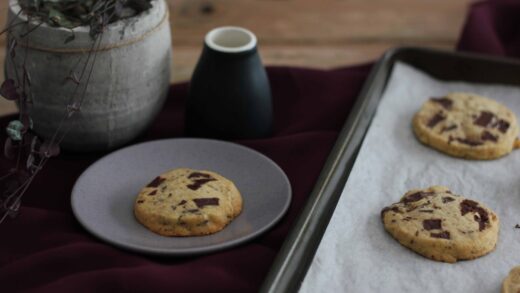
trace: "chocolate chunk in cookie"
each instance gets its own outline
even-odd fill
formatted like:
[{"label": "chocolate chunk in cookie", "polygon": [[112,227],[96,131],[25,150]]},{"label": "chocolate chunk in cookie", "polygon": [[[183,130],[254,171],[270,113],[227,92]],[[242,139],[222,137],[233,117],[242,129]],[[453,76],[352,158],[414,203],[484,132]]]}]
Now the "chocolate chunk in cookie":
[{"label": "chocolate chunk in cookie", "polygon": [[412,123],[414,132],[419,141],[449,155],[471,159],[494,159],[510,153],[515,146],[515,142],[519,131],[515,114],[506,107],[491,99],[473,94],[465,93],[452,93],[442,98],[432,98],[426,101],[414,117]]},{"label": "chocolate chunk in cookie", "polygon": [[409,191],[402,197],[400,201],[384,208],[381,215],[385,229],[403,245],[428,258],[439,261],[448,262],[455,262],[459,260],[473,259],[484,255],[492,251],[495,247],[498,236],[499,220],[495,213],[480,203],[454,194],[445,187],[439,186],[434,186],[426,189]]},{"label": "chocolate chunk in cookie", "polygon": [[167,172],[157,177],[139,193],[134,206],[134,212],[138,221],[153,232],[166,236],[191,236],[211,234],[220,231],[236,217],[240,214],[242,207],[242,198],[240,193],[233,182],[214,172],[206,171],[199,171],[181,168]]}]

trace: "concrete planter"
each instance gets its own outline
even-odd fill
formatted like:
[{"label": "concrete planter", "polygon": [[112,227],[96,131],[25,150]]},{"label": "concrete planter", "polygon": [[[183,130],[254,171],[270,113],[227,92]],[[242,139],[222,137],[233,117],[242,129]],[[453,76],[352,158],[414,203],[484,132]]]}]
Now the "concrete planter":
[{"label": "concrete planter", "polygon": [[[75,114],[65,125],[65,129],[73,125],[61,145],[64,149],[79,151],[92,151],[112,149],[127,143],[143,132],[152,121],[163,105],[169,87],[171,55],[171,39],[167,5],[164,0],[153,0],[153,8],[134,17],[110,24],[104,33],[98,50],[95,65],[80,112]],[[12,63],[6,60],[6,75],[16,80],[16,73],[21,74],[25,47],[28,55],[26,67],[31,77],[31,96],[33,103],[30,109],[35,131],[44,137],[52,137],[66,112],[66,108],[72,98],[76,85],[66,78],[75,67],[78,77],[93,43],[88,27],[80,27],[73,29],[75,37],[72,42],[65,43],[72,34],[71,30],[53,27],[43,24],[31,33],[27,39],[18,37],[27,30],[27,25],[19,25],[14,30],[12,35],[18,39],[15,58],[17,66],[16,71]],[[9,21],[16,16],[18,22],[26,20],[25,15],[19,13],[20,7],[15,0],[9,0]],[[84,86],[80,86],[78,95],[82,93]]]}]

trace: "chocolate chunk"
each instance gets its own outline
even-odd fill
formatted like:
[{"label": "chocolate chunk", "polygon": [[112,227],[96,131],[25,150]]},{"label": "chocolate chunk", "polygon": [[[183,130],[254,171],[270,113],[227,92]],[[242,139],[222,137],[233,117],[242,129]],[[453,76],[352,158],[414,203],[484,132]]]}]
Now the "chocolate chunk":
[{"label": "chocolate chunk", "polygon": [[450,143],[455,139],[450,135],[448,138],[448,144],[452,144]]},{"label": "chocolate chunk", "polygon": [[394,206],[390,207],[385,207],[381,212],[381,217],[383,218],[385,213],[389,211],[392,211],[396,213],[401,213],[401,212],[398,207]]},{"label": "chocolate chunk", "polygon": [[487,127],[491,122],[495,116],[493,113],[486,111],[482,111],[479,116],[475,119],[473,123],[476,125],[484,127]]},{"label": "chocolate chunk", "polygon": [[420,210],[417,212],[428,213],[433,213],[433,210]]},{"label": "chocolate chunk", "polygon": [[193,199],[198,208],[202,208],[205,206],[211,205],[215,205],[218,206],[219,204],[219,199],[217,198],[196,198],[198,199]]},{"label": "chocolate chunk", "polygon": [[479,231],[483,231],[486,227],[486,223],[490,223],[489,216],[488,212],[483,208],[479,206],[477,202],[470,200],[466,199],[460,203],[461,215],[463,216],[469,212],[473,212],[477,213],[478,217],[476,215],[474,218],[475,221],[479,223]]},{"label": "chocolate chunk", "polygon": [[483,132],[481,136],[481,139],[485,141],[487,140],[495,142],[497,142],[498,138],[499,137],[495,136],[488,131],[487,130],[483,131]]},{"label": "chocolate chunk", "polygon": [[416,231],[415,236],[418,236],[419,235],[419,231]]},{"label": "chocolate chunk", "polygon": [[500,119],[498,122],[493,125],[493,127],[497,127],[502,133],[508,132],[507,131],[510,126],[510,123],[504,120]]},{"label": "chocolate chunk", "polygon": [[154,190],[147,195],[149,196],[153,196],[157,194],[157,190]]},{"label": "chocolate chunk", "polygon": [[149,183],[146,187],[156,188],[157,187],[163,182],[165,181],[165,178],[163,178],[159,176],[157,177],[156,177],[153,181]]},{"label": "chocolate chunk", "polygon": [[465,138],[456,138],[456,139],[458,142],[472,146],[478,146],[483,144],[483,142],[473,140]]},{"label": "chocolate chunk", "polygon": [[461,212],[463,216],[468,213],[476,211],[478,207],[478,202],[468,199],[464,199],[460,204],[460,212]]},{"label": "chocolate chunk", "polygon": [[429,235],[433,238],[439,238],[446,239],[450,239],[450,235],[449,231],[444,231],[440,233],[432,233]]},{"label": "chocolate chunk", "polygon": [[432,196],[436,193],[432,192],[426,192],[421,191],[414,193],[407,196],[402,200],[403,203],[407,204],[409,203],[418,201],[424,198],[430,196]]},{"label": "chocolate chunk", "polygon": [[190,209],[186,211],[190,213],[195,213],[201,211],[198,209]]},{"label": "chocolate chunk", "polygon": [[195,172],[191,173],[188,177],[189,179],[194,178],[201,178],[199,177],[208,178],[212,178],[211,175],[203,173],[198,172]]},{"label": "chocolate chunk", "polygon": [[458,126],[454,124],[455,125],[451,125],[447,127],[443,127],[441,130],[441,134],[442,133],[453,130],[457,128],[458,128]]},{"label": "chocolate chunk", "polygon": [[428,220],[423,220],[423,228],[427,230],[443,229],[442,228],[441,223],[441,219],[426,219]]},{"label": "chocolate chunk", "polygon": [[208,220],[204,220],[204,221],[196,225],[199,226],[203,226],[208,224],[210,222]]},{"label": "chocolate chunk", "polygon": [[144,203],[144,200],[138,200],[137,203],[139,204]]},{"label": "chocolate chunk", "polygon": [[460,203],[460,207],[462,216],[463,216],[469,212],[475,212],[478,207],[478,203],[474,201],[467,199],[466,199]]},{"label": "chocolate chunk", "polygon": [[442,200],[443,203],[446,203],[454,201],[455,199],[451,197],[443,197]]},{"label": "chocolate chunk", "polygon": [[206,184],[208,182],[212,181],[216,181],[216,179],[210,178],[205,178],[203,179],[195,179],[192,184],[187,185],[188,188],[192,190],[197,190],[202,187],[202,185]]},{"label": "chocolate chunk", "polygon": [[445,191],[445,193],[451,194],[453,193],[449,190]]},{"label": "chocolate chunk", "polygon": [[421,207],[418,206],[413,206],[411,207],[407,209],[406,208],[406,212],[410,212],[416,210],[416,209]]},{"label": "chocolate chunk", "polygon": [[515,227],[516,229],[520,229],[520,224],[516,224]]},{"label": "chocolate chunk", "polygon": [[439,104],[446,109],[449,110],[452,108],[453,102],[451,99],[445,97],[442,97],[438,98],[430,98],[431,101]]},{"label": "chocolate chunk", "polygon": [[428,121],[427,126],[430,128],[432,128],[440,122],[446,118],[441,113],[437,113]]},{"label": "chocolate chunk", "polygon": [[180,201],[178,205],[183,205],[187,203],[187,201],[186,200],[182,200],[181,203]]}]

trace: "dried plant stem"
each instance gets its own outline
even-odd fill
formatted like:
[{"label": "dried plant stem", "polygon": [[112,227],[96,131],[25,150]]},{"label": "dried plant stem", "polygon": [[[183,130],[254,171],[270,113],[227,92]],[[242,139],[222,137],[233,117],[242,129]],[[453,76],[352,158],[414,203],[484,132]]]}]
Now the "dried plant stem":
[{"label": "dried plant stem", "polygon": [[[18,101],[19,117],[15,124],[14,128],[10,128],[10,137],[5,145],[6,155],[10,158],[16,157],[16,167],[0,178],[0,183],[9,178],[11,185],[0,196],[0,225],[10,215],[14,216],[21,206],[21,199],[35,178],[51,157],[59,154],[59,146],[74,125],[70,120],[79,111],[85,100],[101,46],[104,31],[110,22],[122,18],[126,7],[130,7],[139,13],[151,7],[150,0],[98,0],[90,4],[77,0],[67,2],[57,1],[52,1],[52,9],[60,7],[77,8],[81,5],[91,5],[92,10],[79,18],[83,19],[81,25],[89,25],[93,42],[83,65],[84,53],[77,61],[66,80],[71,80],[76,84],[66,106],[65,112],[51,138],[43,142],[31,132],[32,122],[29,115],[29,103],[31,96],[31,78],[26,66],[29,55],[30,35],[46,21],[51,25],[67,27],[66,23],[70,24],[77,23],[74,14],[69,15],[69,21],[61,22],[48,15],[42,15],[43,11],[39,6],[33,6],[19,0],[22,7],[16,16],[11,19],[4,29],[0,31],[0,35],[7,32],[8,46],[7,64],[13,68],[12,76],[1,85],[2,93],[8,100]],[[19,39],[25,40],[21,75],[17,61],[22,55],[16,56],[16,49]],[[25,23],[25,30],[17,36],[13,33],[13,29]],[[27,20],[20,22],[15,21],[23,10],[27,16]],[[44,0],[36,5],[45,5],[51,1]],[[76,70],[82,65],[79,77],[76,76]],[[40,23],[32,24],[34,18],[38,19]],[[26,159],[26,164],[21,163]]]},{"label": "dried plant stem", "polygon": [[24,23],[25,22],[21,22],[14,24],[14,22],[17,18],[22,12],[22,10],[20,10],[6,25],[6,27],[4,29],[0,31],[0,35],[5,33],[6,32],[10,30],[16,26],[17,26]]},{"label": "dried plant stem", "polygon": [[[4,209],[6,210],[2,216],[0,220],[0,224],[3,224],[2,223],[10,213],[11,212],[16,212],[15,207],[20,204],[21,198],[25,193],[36,176],[43,167],[47,161],[49,159],[45,158],[39,163],[39,164],[34,173],[17,189],[8,197],[4,203]],[[15,197],[15,199],[11,205],[7,204]],[[16,197],[14,196],[18,193]]]},{"label": "dried plant stem", "polygon": [[[81,72],[79,78],[80,83],[76,85],[68,104],[58,126],[51,139],[51,144],[58,142],[61,143],[65,136],[70,130],[71,126],[66,130],[64,131],[62,136],[58,140],[57,137],[65,124],[65,121],[69,120],[75,113],[79,111],[81,104],[86,93],[87,88],[90,80],[90,75],[94,67],[96,56],[97,58],[96,42],[97,44],[97,48],[99,48],[101,44],[101,35],[96,38],[96,39],[93,43],[84,66],[83,67]],[[79,98],[80,102],[76,103],[78,99],[77,94],[81,85],[81,81],[82,81],[93,54],[94,54],[94,60],[92,64],[89,76],[84,86],[83,96]]]}]

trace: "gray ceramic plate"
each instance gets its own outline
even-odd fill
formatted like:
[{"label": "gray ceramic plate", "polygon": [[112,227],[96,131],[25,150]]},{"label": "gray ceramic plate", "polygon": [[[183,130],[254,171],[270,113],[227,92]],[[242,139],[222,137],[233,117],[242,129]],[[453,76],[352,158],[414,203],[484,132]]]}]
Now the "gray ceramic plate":
[{"label": "gray ceramic plate", "polygon": [[[252,239],[272,227],[287,211],[291,198],[291,189],[289,181],[283,171],[271,160],[258,152],[239,145],[221,141],[201,139],[170,139],[143,143],[125,148],[110,154],[93,164],[79,177],[72,191],[72,210],[79,222],[90,232],[101,239],[119,247],[144,253],[164,255],[184,255],[206,253],[230,247]],[[158,175],[168,170],[181,167],[212,170],[234,181],[243,196],[244,205],[242,213],[222,231],[208,236],[188,237],[165,237],[152,233],[135,220],[133,213],[134,199],[141,188]]]}]

